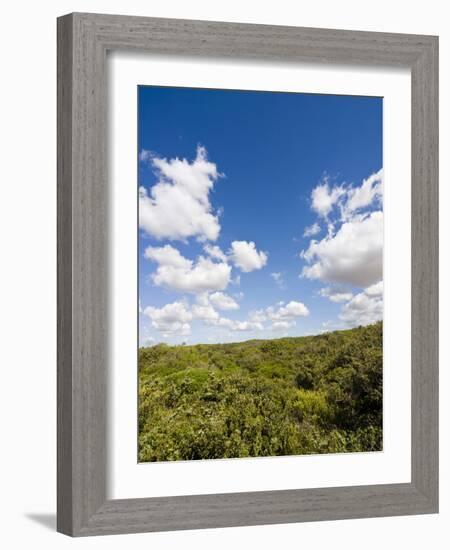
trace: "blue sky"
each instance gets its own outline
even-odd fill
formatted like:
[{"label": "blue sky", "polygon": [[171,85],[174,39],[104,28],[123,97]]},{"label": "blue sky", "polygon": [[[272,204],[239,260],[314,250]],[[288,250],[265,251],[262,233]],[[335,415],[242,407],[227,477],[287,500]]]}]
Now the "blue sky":
[{"label": "blue sky", "polygon": [[374,322],[382,316],[382,98],[139,86],[138,122],[139,202],[139,248],[140,346],[162,341],[170,343],[209,343],[312,334]]}]

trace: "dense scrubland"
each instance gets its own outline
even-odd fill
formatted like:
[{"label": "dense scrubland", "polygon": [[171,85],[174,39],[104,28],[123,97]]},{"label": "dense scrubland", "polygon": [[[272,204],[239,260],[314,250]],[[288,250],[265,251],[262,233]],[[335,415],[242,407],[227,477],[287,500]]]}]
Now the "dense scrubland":
[{"label": "dense scrubland", "polygon": [[382,450],[382,322],[369,326],[306,337],[254,340],[241,343],[207,345],[171,346],[160,344],[139,350],[139,458],[140,462],[351,452]]}]

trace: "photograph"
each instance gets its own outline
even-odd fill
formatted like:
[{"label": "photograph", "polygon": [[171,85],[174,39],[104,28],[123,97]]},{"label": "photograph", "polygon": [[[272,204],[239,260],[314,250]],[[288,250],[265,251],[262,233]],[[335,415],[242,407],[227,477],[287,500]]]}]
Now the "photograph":
[{"label": "photograph", "polygon": [[444,397],[450,383],[449,309],[450,223],[449,153],[450,27],[445,3],[411,1],[407,6],[384,0],[370,8],[357,0],[310,2],[208,2],[204,0],[50,2],[11,2],[3,4],[1,130],[4,134],[1,210],[2,269],[2,389],[2,537],[5,549],[94,550],[265,550],[303,546],[317,550],[384,550],[398,541],[409,550],[442,549],[450,534],[450,479],[450,400]]},{"label": "photograph", "polygon": [[138,85],[137,148],[138,181],[126,183],[136,186],[139,225],[138,232],[138,463],[150,462],[265,457],[383,451],[383,101],[382,97]]}]

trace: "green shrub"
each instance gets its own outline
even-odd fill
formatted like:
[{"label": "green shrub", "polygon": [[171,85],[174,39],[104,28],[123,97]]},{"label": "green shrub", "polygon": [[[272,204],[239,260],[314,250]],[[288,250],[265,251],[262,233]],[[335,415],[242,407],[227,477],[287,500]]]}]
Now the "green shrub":
[{"label": "green shrub", "polygon": [[141,462],[324,453],[374,451],[382,449],[382,323],[370,326],[313,337],[295,338],[215,345],[171,346],[161,344],[139,350],[139,458]]}]

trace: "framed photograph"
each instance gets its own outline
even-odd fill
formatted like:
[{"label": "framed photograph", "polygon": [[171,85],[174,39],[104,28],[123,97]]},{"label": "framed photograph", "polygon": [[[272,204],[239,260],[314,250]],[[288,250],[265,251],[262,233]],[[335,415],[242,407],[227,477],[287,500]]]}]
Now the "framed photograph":
[{"label": "framed photograph", "polygon": [[58,19],[58,531],[76,536],[438,513],[438,37],[72,13]]}]

